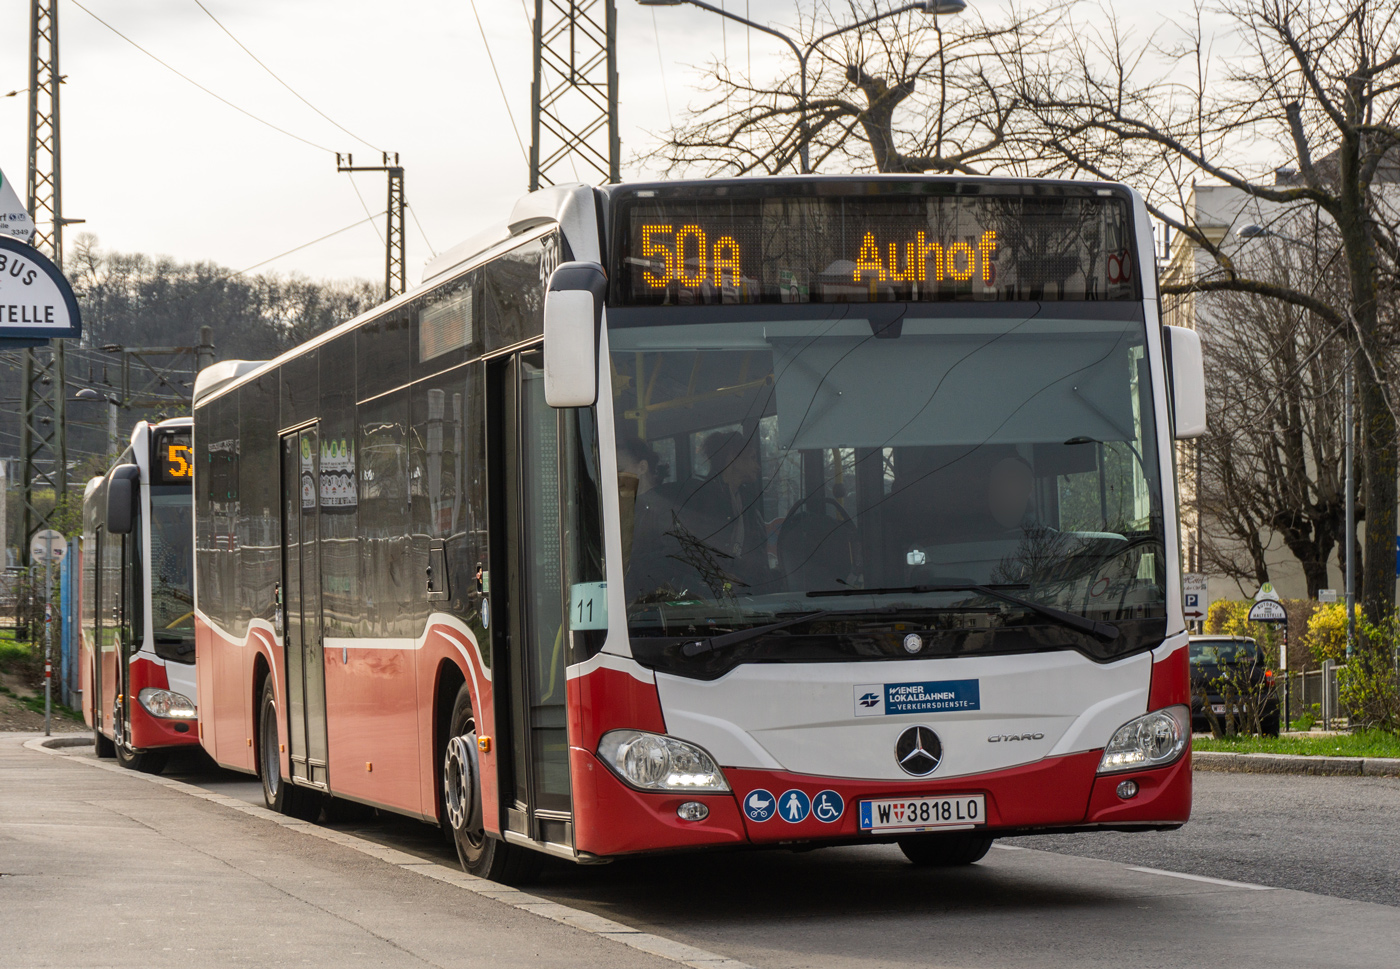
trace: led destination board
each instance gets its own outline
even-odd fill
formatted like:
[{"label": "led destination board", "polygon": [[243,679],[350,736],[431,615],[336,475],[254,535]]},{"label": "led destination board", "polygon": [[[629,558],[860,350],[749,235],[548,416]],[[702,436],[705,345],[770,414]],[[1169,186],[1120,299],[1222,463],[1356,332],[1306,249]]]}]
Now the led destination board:
[{"label": "led destination board", "polygon": [[154,437],[152,446],[153,456],[152,465],[155,484],[177,484],[190,485],[193,481],[193,455],[191,443],[191,435],[188,431],[159,433]]},{"label": "led destination board", "polygon": [[1138,298],[1138,283],[1131,258],[1131,227],[1126,201],[1116,196],[943,196],[920,198],[867,195],[853,197],[702,199],[635,199],[625,200],[614,274],[616,303],[638,305],[969,300],[1129,300]]}]

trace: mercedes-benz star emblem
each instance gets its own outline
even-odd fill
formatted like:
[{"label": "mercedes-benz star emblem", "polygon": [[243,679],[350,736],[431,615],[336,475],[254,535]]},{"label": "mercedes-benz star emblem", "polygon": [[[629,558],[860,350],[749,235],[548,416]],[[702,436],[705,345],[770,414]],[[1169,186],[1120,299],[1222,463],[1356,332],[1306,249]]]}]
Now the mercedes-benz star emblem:
[{"label": "mercedes-benz star emblem", "polygon": [[907,728],[898,738],[895,749],[896,760],[901,769],[912,776],[926,776],[935,771],[941,762],[942,752],[941,742],[935,732],[924,725]]}]

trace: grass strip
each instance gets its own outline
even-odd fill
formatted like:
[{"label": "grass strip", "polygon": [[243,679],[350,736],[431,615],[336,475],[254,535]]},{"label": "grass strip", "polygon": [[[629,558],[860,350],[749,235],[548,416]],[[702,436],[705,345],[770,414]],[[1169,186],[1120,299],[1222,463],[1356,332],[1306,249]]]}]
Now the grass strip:
[{"label": "grass strip", "polygon": [[1208,751],[1302,755],[1400,758],[1400,734],[1374,729],[1335,736],[1285,736],[1281,737],[1239,736],[1220,739],[1211,738],[1193,740],[1193,750]]}]

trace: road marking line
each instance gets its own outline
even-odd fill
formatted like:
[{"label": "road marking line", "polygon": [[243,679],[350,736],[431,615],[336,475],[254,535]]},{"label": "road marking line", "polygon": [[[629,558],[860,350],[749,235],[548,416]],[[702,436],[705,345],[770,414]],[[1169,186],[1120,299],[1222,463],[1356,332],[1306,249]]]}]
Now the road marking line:
[{"label": "road marking line", "polygon": [[1265,891],[1276,890],[1274,887],[1228,880],[1185,873],[1168,871],[1145,867],[1125,866],[1127,870],[1195,881],[1227,887],[1245,889],[1255,891]]},{"label": "road marking line", "polygon": [[129,770],[114,763],[68,757],[39,738],[25,742],[24,747],[135,779],[147,781],[302,833],[330,841],[408,872],[437,880],[520,910],[694,969],[754,969],[746,963],[666,938],[641,931],[598,915],[535,896],[350,834],[284,816],[256,805],[185,782]]}]

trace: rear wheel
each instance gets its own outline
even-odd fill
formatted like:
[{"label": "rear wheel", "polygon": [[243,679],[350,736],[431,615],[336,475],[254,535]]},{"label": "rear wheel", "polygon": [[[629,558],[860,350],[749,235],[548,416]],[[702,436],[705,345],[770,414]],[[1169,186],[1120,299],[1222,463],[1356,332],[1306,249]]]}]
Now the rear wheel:
[{"label": "rear wheel", "polygon": [[109,759],[116,756],[115,746],[111,740],[101,733],[100,729],[95,726],[93,732],[95,751],[97,757],[103,759]]},{"label": "rear wheel", "polygon": [[910,862],[919,867],[951,867],[974,864],[986,855],[994,841],[993,837],[967,832],[939,834],[921,834],[898,839],[898,845]]},{"label": "rear wheel", "polygon": [[463,869],[471,874],[507,884],[518,884],[528,881],[538,873],[541,857],[528,849],[508,844],[485,831],[482,807],[476,728],[469,690],[463,684],[454,702],[447,742],[442,757],[442,803],[440,812],[443,828],[455,845]]},{"label": "rear wheel", "polygon": [[319,817],[325,799],[319,792],[294,785],[281,776],[279,721],[271,677],[264,682],[260,705],[258,774],[262,783],[265,804],[269,809],[301,820],[314,821]]}]

